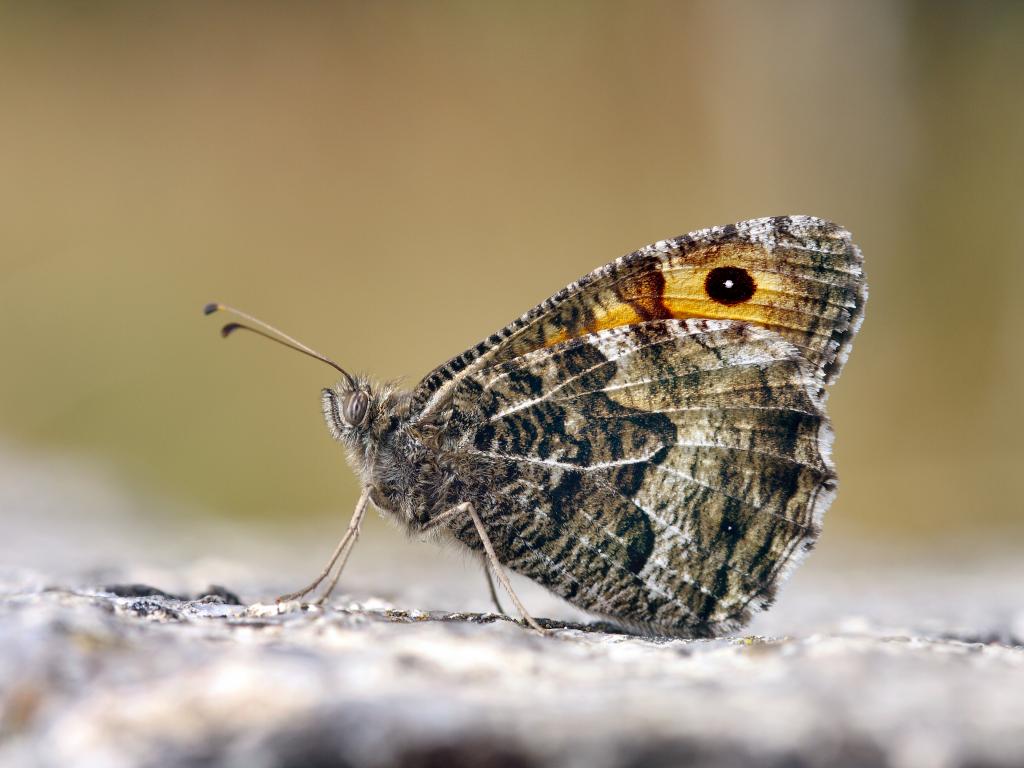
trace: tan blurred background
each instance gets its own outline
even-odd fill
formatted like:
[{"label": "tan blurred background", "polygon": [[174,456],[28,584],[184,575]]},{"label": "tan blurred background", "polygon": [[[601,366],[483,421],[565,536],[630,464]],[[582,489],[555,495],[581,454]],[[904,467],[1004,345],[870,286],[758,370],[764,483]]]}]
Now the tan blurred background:
[{"label": "tan blurred background", "polygon": [[933,555],[1019,546],[1022,524],[1024,269],[1024,4],[1020,3],[837,2],[561,3],[4,3],[0,8],[0,443],[9,462],[54,467],[47,481],[59,488],[78,462],[134,495],[136,524],[160,506],[240,531],[295,521],[333,533],[354,502],[356,485],[319,415],[319,388],[333,381],[330,370],[250,337],[222,342],[200,306],[214,298],[245,307],[357,370],[414,381],[577,277],[638,246],[701,227],[769,214],[808,213],[834,219],[851,229],[866,254],[871,293],[865,325],[830,403],[842,489],[826,525],[826,540],[869,548],[887,543]]}]

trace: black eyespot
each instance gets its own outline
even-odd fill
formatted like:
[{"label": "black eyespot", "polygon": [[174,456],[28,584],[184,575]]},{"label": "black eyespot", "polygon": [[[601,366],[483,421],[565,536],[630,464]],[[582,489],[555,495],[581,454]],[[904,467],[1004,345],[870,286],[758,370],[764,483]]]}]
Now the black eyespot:
[{"label": "black eyespot", "polygon": [[726,305],[733,305],[745,302],[753,296],[756,290],[756,285],[753,279],[747,271],[738,267],[716,267],[708,275],[705,281],[705,291],[710,298],[719,303]]},{"label": "black eyespot", "polygon": [[343,415],[344,420],[351,426],[356,427],[361,425],[367,414],[369,398],[365,392],[358,390],[349,394],[344,402]]}]

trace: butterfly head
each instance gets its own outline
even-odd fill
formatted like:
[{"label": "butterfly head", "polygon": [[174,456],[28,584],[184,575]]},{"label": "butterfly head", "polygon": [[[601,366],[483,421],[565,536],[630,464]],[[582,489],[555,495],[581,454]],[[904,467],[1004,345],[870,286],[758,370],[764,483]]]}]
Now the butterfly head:
[{"label": "butterfly head", "polygon": [[370,408],[377,405],[372,386],[368,382],[353,378],[352,380],[344,379],[335,387],[322,389],[322,404],[325,421],[333,437],[342,442],[347,442],[361,434],[370,431],[374,420],[372,410],[376,411],[380,408]]},{"label": "butterfly head", "polygon": [[407,408],[408,394],[393,384],[379,384],[361,376],[356,376],[349,379],[342,379],[334,387],[322,389],[322,405],[324,418],[332,437],[350,447],[366,447],[376,442],[396,427]]}]

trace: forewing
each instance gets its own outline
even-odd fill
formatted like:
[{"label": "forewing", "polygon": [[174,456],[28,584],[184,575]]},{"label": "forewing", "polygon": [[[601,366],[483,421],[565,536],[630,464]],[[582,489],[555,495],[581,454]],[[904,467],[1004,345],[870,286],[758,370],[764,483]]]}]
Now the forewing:
[{"label": "forewing", "polygon": [[[500,331],[432,372],[419,385],[413,396],[413,411],[427,408],[451,393],[452,384],[469,372],[594,332],[660,319],[708,318],[741,320],[772,329],[798,347],[802,356],[819,372],[824,384],[837,379],[862,316],[866,293],[861,254],[847,231],[828,221],[803,215],[757,219],[703,230],[647,246],[597,270],[551,297]],[[740,270],[750,281],[751,295],[716,292],[712,276],[721,269]]]},{"label": "forewing", "polygon": [[[561,343],[467,375],[457,386],[445,435],[446,459],[461,482],[452,492],[477,504],[504,564],[547,586],[583,609],[630,624],[678,634],[713,634],[745,624],[752,609],[768,605],[785,573],[813,543],[836,484],[829,456],[830,430],[820,402],[818,378],[795,347],[773,332],[733,321],[667,320],[616,328]],[[481,544],[468,523],[455,534],[472,548]]]}]

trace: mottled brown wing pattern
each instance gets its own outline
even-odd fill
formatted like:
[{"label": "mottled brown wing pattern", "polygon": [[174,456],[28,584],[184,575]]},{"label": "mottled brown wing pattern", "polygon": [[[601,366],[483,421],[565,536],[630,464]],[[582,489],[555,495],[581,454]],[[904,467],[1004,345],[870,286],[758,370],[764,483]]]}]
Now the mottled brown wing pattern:
[{"label": "mottled brown wing pattern", "polygon": [[412,411],[431,408],[446,398],[446,390],[468,370],[475,370],[590,333],[658,319],[710,318],[743,320],[772,329],[794,344],[827,384],[837,379],[862,316],[866,293],[861,254],[847,231],[829,221],[807,216],[788,216],[757,219],[698,231],[674,239],[660,241],[621,258],[573,283],[489,338],[425,376],[413,395]]},{"label": "mottled brown wing pattern", "polygon": [[[798,348],[773,332],[743,323],[711,320],[658,320],[600,331],[521,355],[463,375],[452,393],[443,440],[443,462],[459,480],[447,488],[448,502],[472,501],[481,514],[503,562],[586,610],[630,624],[676,634],[713,634],[743,625],[753,609],[769,604],[783,575],[816,540],[822,515],[834,492],[835,478],[829,456],[830,432],[820,398],[820,377]],[[480,540],[468,522],[454,532],[466,545],[479,550]]]}]

